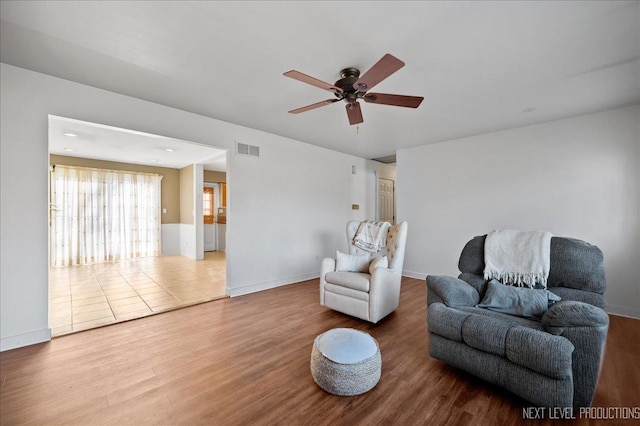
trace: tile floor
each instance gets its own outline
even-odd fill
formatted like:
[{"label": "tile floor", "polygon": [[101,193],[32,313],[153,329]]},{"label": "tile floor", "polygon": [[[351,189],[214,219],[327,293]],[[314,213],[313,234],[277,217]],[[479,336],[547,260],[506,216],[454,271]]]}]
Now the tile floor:
[{"label": "tile floor", "polygon": [[141,317],[190,305],[225,297],[225,252],[206,252],[204,261],[195,261],[179,255],[147,258],[82,266],[50,268],[50,298],[49,321],[53,336],[57,336]]}]

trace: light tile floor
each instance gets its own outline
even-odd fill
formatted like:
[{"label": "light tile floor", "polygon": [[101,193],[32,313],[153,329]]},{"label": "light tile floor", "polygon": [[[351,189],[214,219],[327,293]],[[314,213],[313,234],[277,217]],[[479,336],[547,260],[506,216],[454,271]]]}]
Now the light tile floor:
[{"label": "light tile floor", "polygon": [[142,317],[177,308],[225,297],[226,269],[225,252],[206,252],[204,260],[195,261],[179,255],[146,258],[90,265],[55,268],[50,268],[49,293],[50,300],[49,321],[53,336],[61,335]]}]

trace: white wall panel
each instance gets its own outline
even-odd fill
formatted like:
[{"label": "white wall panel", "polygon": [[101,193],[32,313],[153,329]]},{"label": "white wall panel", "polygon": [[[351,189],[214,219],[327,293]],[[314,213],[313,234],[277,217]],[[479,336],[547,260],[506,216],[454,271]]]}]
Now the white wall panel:
[{"label": "white wall panel", "polygon": [[161,239],[162,247],[161,254],[164,256],[175,255],[180,254],[180,223],[170,224],[161,224]]},{"label": "white wall panel", "polygon": [[409,220],[410,228],[405,263],[406,273],[420,278],[428,274],[458,275],[457,264],[463,245],[474,236],[484,234],[495,229],[546,230],[556,235],[578,238],[600,247],[604,254],[608,287],[605,294],[610,312],[640,317],[640,166],[639,106],[630,107],[398,151],[398,220]]}]

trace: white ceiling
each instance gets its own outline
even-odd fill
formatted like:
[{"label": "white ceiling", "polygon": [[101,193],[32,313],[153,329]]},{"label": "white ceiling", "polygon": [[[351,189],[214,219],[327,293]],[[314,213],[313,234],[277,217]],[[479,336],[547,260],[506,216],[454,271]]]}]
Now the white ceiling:
[{"label": "white ceiling", "polygon": [[138,164],[160,167],[177,168],[182,168],[192,164],[203,164],[204,170],[221,171],[226,171],[226,151],[207,146],[161,136],[66,118],[49,116],[49,150],[52,154]]},{"label": "white ceiling", "polygon": [[[168,2],[57,2],[2,2],[0,8],[0,60],[6,63],[280,135],[370,159],[391,154],[398,149],[510,128],[640,103],[640,1],[423,2],[379,1],[331,2]],[[376,92],[424,96],[425,100],[417,110],[361,103],[365,122],[358,129],[349,125],[342,102],[294,116],[286,111],[332,97],[327,91],[281,76],[292,68],[333,84],[342,68],[353,66],[364,72],[387,52],[403,60],[407,65],[374,88]]]}]

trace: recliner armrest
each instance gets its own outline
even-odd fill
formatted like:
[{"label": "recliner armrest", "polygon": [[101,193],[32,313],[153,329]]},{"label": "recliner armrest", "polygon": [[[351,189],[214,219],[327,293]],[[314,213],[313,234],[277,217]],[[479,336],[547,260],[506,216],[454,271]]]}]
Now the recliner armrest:
[{"label": "recliner armrest", "polygon": [[374,268],[372,276],[375,275],[381,274],[382,275],[388,276],[393,275],[397,275],[399,271],[397,268],[392,269],[380,266],[375,268]]},{"label": "recliner armrest", "polygon": [[374,269],[370,279],[369,300],[369,321],[376,323],[398,307],[400,297],[401,283],[402,278],[400,268],[395,268],[391,269],[382,267],[378,267]]},{"label": "recliner armrest", "polygon": [[442,276],[428,275],[426,279],[428,290],[428,297],[427,301],[429,305],[436,302],[442,303],[449,307],[466,306],[474,306],[479,303],[479,294],[474,288],[464,281],[454,277],[448,276]]},{"label": "recliner armrest", "polygon": [[325,300],[324,287],[326,283],[325,277],[327,273],[335,271],[336,263],[336,259],[330,258],[325,258],[322,260],[319,280],[320,282],[320,304],[324,306],[325,304]]},{"label": "recliner armrest", "polygon": [[574,392],[573,403],[574,409],[590,406],[593,399],[603,357],[608,329],[609,318],[606,312],[600,308],[586,303],[575,301],[562,301],[553,305],[542,317],[542,322],[547,332],[564,337],[572,343],[575,348],[572,365],[574,385]]},{"label": "recliner armrest", "polygon": [[606,327],[609,323],[609,319],[607,313],[602,309],[586,303],[575,301],[563,301],[555,304],[546,311],[542,318],[542,323],[548,330],[554,334],[562,334],[564,328],[571,327]]},{"label": "recliner armrest", "polygon": [[336,259],[332,258],[325,258],[322,260],[321,267],[321,278],[324,278],[324,276],[327,272],[331,272],[335,271],[336,263]]}]

